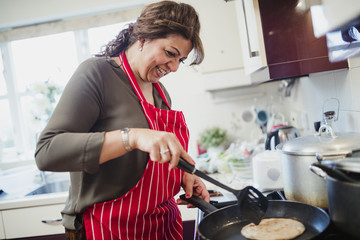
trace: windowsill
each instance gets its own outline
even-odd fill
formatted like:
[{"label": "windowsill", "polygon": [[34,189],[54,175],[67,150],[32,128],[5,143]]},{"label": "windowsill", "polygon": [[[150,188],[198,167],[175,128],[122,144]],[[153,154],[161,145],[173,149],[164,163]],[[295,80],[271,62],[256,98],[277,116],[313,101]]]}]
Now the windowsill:
[{"label": "windowsill", "polygon": [[12,159],[9,161],[4,161],[4,160],[0,162],[0,173],[2,169],[3,170],[7,170],[13,168],[22,166],[35,165],[35,160],[33,159],[22,160],[18,159]]},{"label": "windowsill", "polygon": [[2,169],[3,170],[7,170],[16,167],[32,165],[35,165],[34,152],[35,151],[28,151],[24,153],[16,153],[16,149],[3,149],[1,153],[0,160],[0,173]]}]

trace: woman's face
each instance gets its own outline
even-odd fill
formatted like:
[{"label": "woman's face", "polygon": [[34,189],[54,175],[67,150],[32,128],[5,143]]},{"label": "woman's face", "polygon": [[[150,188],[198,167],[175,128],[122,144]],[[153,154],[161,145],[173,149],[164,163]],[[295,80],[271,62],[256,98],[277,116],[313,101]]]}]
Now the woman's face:
[{"label": "woman's face", "polygon": [[136,65],[137,67],[135,70],[135,75],[145,82],[149,82],[154,83],[158,81],[162,77],[166,75],[171,72],[176,72],[180,64],[185,60],[192,49],[191,41],[186,39],[179,35],[169,35],[167,38],[151,40],[139,41],[138,43],[143,49],[139,53]]}]

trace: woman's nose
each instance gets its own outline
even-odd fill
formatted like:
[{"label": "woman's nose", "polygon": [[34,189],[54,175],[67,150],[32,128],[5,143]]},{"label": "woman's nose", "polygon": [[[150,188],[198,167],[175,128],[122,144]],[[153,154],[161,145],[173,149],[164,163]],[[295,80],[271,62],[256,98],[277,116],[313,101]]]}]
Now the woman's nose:
[{"label": "woman's nose", "polygon": [[178,69],[179,67],[179,63],[180,64],[178,59],[172,59],[172,60],[168,62],[168,66],[171,72],[176,72]]}]

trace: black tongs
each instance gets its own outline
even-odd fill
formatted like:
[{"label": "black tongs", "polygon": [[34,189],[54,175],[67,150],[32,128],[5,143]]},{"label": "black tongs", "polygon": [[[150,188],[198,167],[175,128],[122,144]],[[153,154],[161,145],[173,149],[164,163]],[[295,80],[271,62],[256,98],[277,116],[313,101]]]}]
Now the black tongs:
[{"label": "black tongs", "polygon": [[246,218],[255,224],[258,225],[264,216],[266,211],[268,207],[268,199],[257,189],[252,186],[248,186],[240,190],[236,190],[230,187],[225,185],[204,173],[196,169],[194,165],[192,165],[183,159],[181,157],[177,167],[189,173],[194,174],[201,178],[206,180],[228,191],[233,193],[236,197],[241,211],[245,218]]}]

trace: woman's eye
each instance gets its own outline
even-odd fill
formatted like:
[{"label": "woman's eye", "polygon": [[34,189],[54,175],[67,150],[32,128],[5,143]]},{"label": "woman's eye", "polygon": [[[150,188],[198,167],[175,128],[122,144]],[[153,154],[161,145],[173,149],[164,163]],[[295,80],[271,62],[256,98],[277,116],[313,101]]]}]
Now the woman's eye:
[{"label": "woman's eye", "polygon": [[166,51],[167,55],[171,57],[175,57],[176,56],[173,52],[169,51]]},{"label": "woman's eye", "polygon": [[180,59],[179,62],[183,64],[185,64],[184,59]]}]

